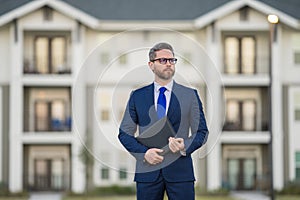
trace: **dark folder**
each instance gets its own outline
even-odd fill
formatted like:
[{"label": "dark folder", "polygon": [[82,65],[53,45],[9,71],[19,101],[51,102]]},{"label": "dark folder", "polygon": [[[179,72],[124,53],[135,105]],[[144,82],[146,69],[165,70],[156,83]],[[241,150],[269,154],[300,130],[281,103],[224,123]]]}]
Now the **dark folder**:
[{"label": "dark folder", "polygon": [[144,145],[150,148],[159,148],[164,150],[163,154],[167,153],[169,150],[168,146],[169,140],[168,142],[169,137],[175,137],[176,134],[172,126],[167,117],[164,117],[156,122],[138,136],[137,135],[137,140]]}]

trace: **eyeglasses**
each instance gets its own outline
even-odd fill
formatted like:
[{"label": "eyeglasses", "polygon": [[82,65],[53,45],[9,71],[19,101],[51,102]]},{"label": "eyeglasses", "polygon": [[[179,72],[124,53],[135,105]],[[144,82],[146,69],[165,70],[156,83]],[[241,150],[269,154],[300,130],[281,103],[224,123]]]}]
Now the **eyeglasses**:
[{"label": "eyeglasses", "polygon": [[173,65],[177,63],[177,58],[158,58],[150,61],[152,62],[159,61],[160,64],[166,64],[168,60],[169,62],[169,63]]}]

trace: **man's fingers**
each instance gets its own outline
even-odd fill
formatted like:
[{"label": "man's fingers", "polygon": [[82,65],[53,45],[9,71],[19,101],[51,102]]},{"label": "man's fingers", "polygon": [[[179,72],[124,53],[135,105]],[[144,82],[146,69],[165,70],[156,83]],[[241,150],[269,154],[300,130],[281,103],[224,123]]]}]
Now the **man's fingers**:
[{"label": "man's fingers", "polygon": [[163,150],[155,148],[151,148],[153,149],[150,149],[146,152],[145,157],[146,161],[150,164],[158,164],[162,162],[164,158],[162,157],[164,156],[160,156],[159,153],[163,152]]},{"label": "man's fingers", "polygon": [[162,153],[164,151],[162,149],[154,148],[153,147],[153,151],[157,152],[158,153]]},{"label": "man's fingers", "polygon": [[184,149],[184,139],[182,138],[178,138],[170,137],[169,140],[169,147],[172,152],[175,153],[183,149]]}]

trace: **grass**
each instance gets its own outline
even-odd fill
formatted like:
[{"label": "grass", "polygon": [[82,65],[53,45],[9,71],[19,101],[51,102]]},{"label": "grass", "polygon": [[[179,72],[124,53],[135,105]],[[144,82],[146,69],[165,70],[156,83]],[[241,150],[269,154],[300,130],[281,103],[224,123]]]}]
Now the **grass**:
[{"label": "grass", "polygon": [[[62,200],[134,200],[137,198],[134,196],[111,196],[107,197],[66,197]],[[197,195],[196,200],[238,200],[231,197],[217,196],[213,195],[211,196],[198,196]],[[300,196],[281,195],[280,196],[276,196],[276,200],[299,200],[300,198]],[[18,199],[8,199],[11,200],[20,200]],[[1,199],[0,197],[0,200],[4,200],[5,199]],[[167,200],[167,198],[163,199],[166,200]]]},{"label": "grass", "polygon": [[[134,200],[137,198],[134,196],[111,196],[109,197],[67,197],[62,200]],[[208,197],[210,196],[197,196],[196,200],[234,200],[234,199],[230,197],[226,197],[220,196],[221,197],[214,196]],[[167,198],[164,199],[167,200]]]},{"label": "grass", "polygon": [[279,200],[299,200],[300,198],[300,196],[285,195],[280,195],[282,196],[277,196],[279,197],[275,199]]},{"label": "grass", "polygon": [[[66,197],[62,200],[134,200],[136,199],[135,196],[111,196],[107,197]],[[196,200],[234,200],[234,199],[230,197],[216,196],[197,196]],[[280,196],[276,196],[276,200],[299,200],[300,198],[299,196],[281,195]],[[28,200],[28,198],[20,197],[0,197],[0,200]],[[164,199],[167,200],[167,198]]]}]

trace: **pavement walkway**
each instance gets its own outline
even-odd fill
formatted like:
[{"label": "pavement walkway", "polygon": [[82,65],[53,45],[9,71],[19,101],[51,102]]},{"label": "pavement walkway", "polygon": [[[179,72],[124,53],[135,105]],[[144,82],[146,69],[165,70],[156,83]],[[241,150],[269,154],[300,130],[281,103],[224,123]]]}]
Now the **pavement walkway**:
[{"label": "pavement walkway", "polygon": [[29,200],[61,200],[62,198],[62,194],[57,192],[34,192],[30,194],[30,196]]},{"label": "pavement walkway", "polygon": [[[270,197],[261,192],[255,191],[233,191],[232,193],[231,191],[231,196],[238,200],[270,200]],[[30,196],[29,200],[61,200],[62,198],[62,194],[57,192],[34,192],[30,194]]]},{"label": "pavement walkway", "polygon": [[239,200],[270,200],[270,197],[261,192],[257,191],[233,191],[232,193],[231,191],[231,196]]}]

